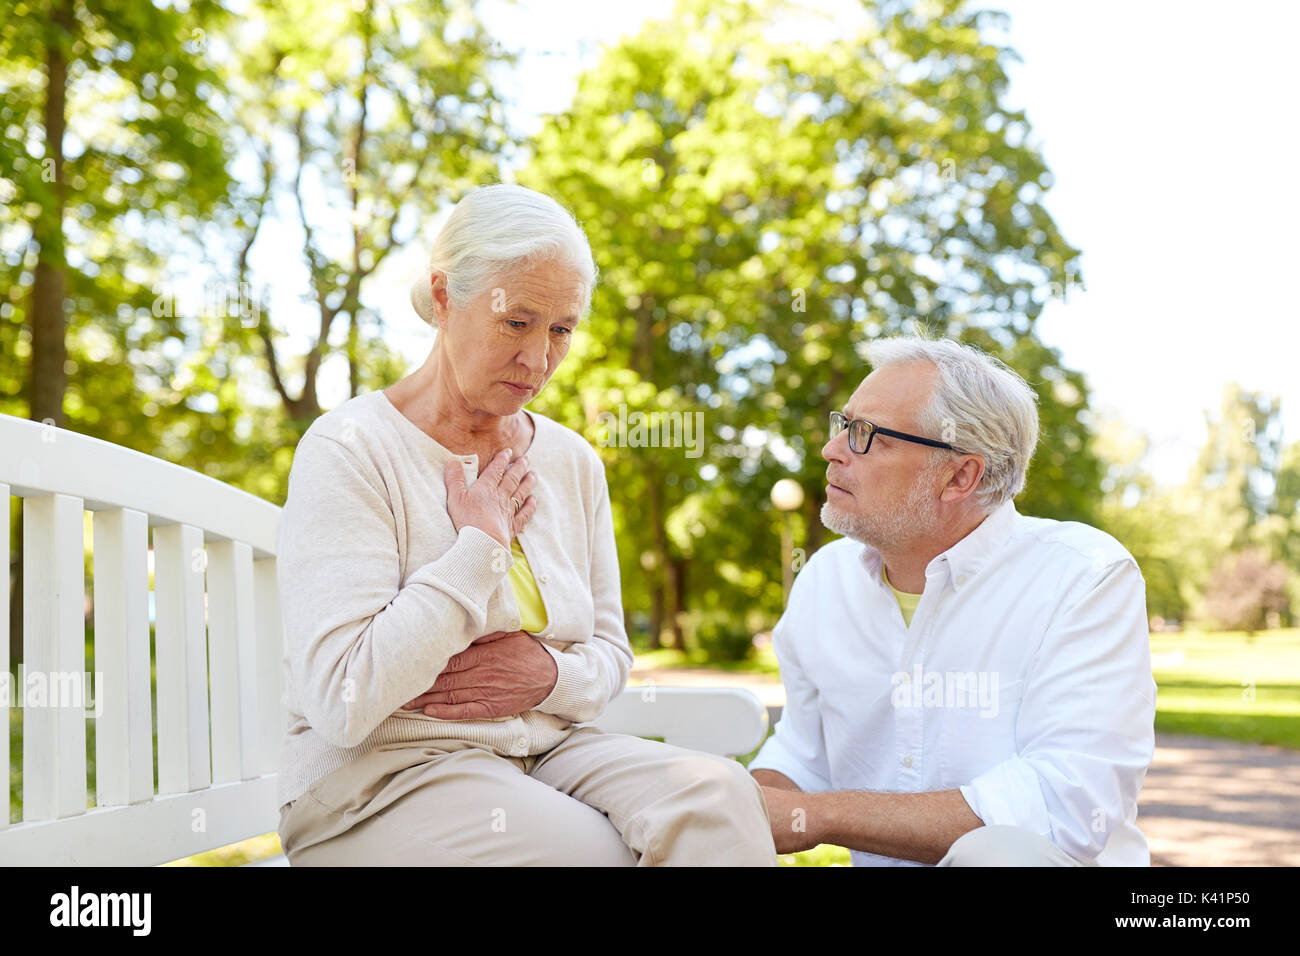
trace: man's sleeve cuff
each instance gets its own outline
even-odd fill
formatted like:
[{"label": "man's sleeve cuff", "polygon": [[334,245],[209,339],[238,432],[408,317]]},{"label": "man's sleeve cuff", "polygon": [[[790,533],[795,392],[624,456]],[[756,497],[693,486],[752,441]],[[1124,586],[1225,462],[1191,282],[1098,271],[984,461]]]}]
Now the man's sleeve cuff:
[{"label": "man's sleeve cuff", "polygon": [[970,808],[986,825],[1006,825],[1024,828],[1050,839],[1052,830],[1049,816],[1038,776],[1031,766],[1019,757],[1012,757],[994,766],[959,789]]},{"label": "man's sleeve cuff", "polygon": [[830,784],[811,772],[793,756],[774,733],[763,745],[758,753],[749,763],[747,769],[751,771],[761,769],[773,770],[782,774],[791,780],[803,792],[824,792],[830,790]]}]

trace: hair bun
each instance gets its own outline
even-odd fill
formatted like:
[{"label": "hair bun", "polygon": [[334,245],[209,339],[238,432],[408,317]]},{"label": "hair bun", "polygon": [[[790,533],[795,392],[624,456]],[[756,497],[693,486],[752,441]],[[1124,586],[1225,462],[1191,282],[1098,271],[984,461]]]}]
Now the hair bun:
[{"label": "hair bun", "polygon": [[438,327],[432,296],[431,283],[431,274],[427,271],[412,283],[410,290],[410,300],[415,311],[421,319],[434,328]]}]

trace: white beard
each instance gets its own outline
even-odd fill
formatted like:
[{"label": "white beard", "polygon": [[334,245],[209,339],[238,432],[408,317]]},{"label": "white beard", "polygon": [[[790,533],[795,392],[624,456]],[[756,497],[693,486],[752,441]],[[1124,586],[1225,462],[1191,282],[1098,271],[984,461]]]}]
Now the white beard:
[{"label": "white beard", "polygon": [[881,509],[879,513],[868,515],[844,509],[828,501],[824,504],[820,515],[822,523],[830,530],[868,545],[879,551],[895,550],[916,539],[930,534],[938,523],[938,502],[931,488],[935,468],[926,468],[917,478],[905,499],[895,508]]}]

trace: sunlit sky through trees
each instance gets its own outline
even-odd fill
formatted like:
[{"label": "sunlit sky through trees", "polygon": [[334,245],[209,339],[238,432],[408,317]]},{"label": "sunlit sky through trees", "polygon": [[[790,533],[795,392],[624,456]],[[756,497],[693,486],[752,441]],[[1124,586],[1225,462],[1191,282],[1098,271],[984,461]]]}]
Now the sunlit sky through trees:
[{"label": "sunlit sky through trees", "polygon": [[[1060,349],[1067,366],[1084,370],[1093,390],[1092,409],[1146,433],[1153,443],[1145,467],[1161,482],[1181,481],[1205,439],[1205,411],[1218,409],[1224,381],[1281,396],[1285,442],[1300,439],[1300,376],[1294,371],[1300,344],[1300,310],[1290,283],[1300,247],[1293,224],[1300,220],[1299,137],[1294,109],[1291,43],[1300,32],[1300,5],[1260,0],[1227,8],[1206,3],[1011,0],[989,6],[1012,15],[1003,41],[1019,52],[1023,62],[1012,65],[1009,107],[1025,109],[1056,183],[1045,201],[1067,241],[1083,250],[1083,282],[1046,306],[1038,327],[1044,342]],[[522,53],[516,73],[498,77],[519,131],[534,132],[542,114],[567,107],[579,71],[599,58],[601,46],[670,11],[672,3],[656,0],[625,4],[591,0],[490,2],[481,8],[486,25],[505,47]],[[426,358],[431,334],[407,304],[407,288],[426,252],[419,242],[390,257],[365,293],[366,302],[386,318],[391,343],[414,365]],[[816,41],[856,14],[856,3],[826,1],[808,7],[782,36]],[[322,369],[321,398],[327,408],[346,397],[346,367],[340,363]],[[292,258],[301,245],[291,224],[263,246]],[[263,262],[264,273],[292,280],[304,267]],[[288,282],[272,296],[295,299]]]}]

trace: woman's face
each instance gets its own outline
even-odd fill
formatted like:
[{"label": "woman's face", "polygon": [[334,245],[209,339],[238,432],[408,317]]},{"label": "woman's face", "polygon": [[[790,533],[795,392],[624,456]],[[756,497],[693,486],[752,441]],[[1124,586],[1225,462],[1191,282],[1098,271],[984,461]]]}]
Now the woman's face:
[{"label": "woman's face", "polygon": [[439,312],[439,336],[444,342],[458,391],[472,410],[503,416],[515,414],[541,391],[569,350],[587,292],[581,274],[566,263],[543,261],[507,272],[494,285],[463,307],[448,304],[441,278],[434,280],[434,299]]}]

